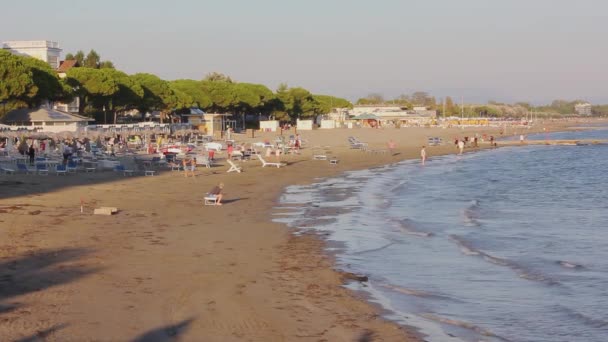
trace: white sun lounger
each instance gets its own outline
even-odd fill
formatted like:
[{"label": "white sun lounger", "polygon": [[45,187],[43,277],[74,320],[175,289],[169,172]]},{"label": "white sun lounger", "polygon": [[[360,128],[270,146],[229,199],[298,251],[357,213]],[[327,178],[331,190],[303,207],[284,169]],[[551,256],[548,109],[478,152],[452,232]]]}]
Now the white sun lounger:
[{"label": "white sun lounger", "polygon": [[271,166],[273,166],[279,168],[282,166],[286,166],[287,165],[283,163],[273,162],[266,162],[260,154],[256,155],[258,158],[262,163],[262,167]]},{"label": "white sun lounger", "polygon": [[227,172],[236,172],[240,173],[242,172],[242,168],[233,163],[230,159],[227,159],[227,161],[230,165],[230,167]]}]

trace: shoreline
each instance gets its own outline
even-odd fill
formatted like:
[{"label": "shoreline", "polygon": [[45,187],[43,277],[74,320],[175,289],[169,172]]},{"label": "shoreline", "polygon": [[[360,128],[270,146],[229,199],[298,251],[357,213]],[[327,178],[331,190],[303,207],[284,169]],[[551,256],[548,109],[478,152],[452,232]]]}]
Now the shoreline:
[{"label": "shoreline", "polygon": [[[452,134],[489,131],[485,129],[449,130],[416,128],[371,131],[359,130],[303,132],[321,145],[334,140],[332,151],[341,161],[333,167],[326,161],[312,161],[309,152],[313,142],[298,156],[284,159],[291,165],[280,169],[261,168],[258,161],[246,162],[244,174],[226,174],[224,166],[202,171],[192,180],[168,171],[156,177],[123,178],[115,176],[91,185],[84,174],[77,175],[80,186],[73,187],[69,178],[47,176],[45,185],[35,176],[4,176],[0,219],[7,228],[1,229],[0,268],[4,277],[0,285],[0,339],[9,340],[31,336],[45,336],[49,341],[130,340],[150,336],[177,336],[183,340],[231,341],[252,340],[350,341],[373,335],[378,340],[419,341],[415,331],[382,318],[378,308],[346,289],[321,236],[294,236],[291,228],[271,221],[271,214],[286,186],[293,184],[309,184],[318,179],[338,176],[344,172],[380,166],[417,157],[424,136],[431,134],[444,137],[444,146],[426,148],[431,156],[454,153],[456,149],[450,142]],[[344,137],[352,134],[381,147],[392,136],[399,137],[397,156],[373,155],[347,149]],[[201,194],[219,181],[226,183],[227,201],[223,207],[202,207]],[[112,217],[79,215],[77,201],[84,196],[87,210],[100,205],[116,205],[122,212]]]}]

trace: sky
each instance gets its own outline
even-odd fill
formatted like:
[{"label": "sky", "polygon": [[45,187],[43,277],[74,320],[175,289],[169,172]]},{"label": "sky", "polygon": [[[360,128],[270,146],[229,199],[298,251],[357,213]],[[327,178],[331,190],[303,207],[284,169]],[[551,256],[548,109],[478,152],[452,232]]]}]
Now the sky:
[{"label": "sky", "polygon": [[439,99],[449,95],[457,101],[484,103],[488,101],[548,103],[555,99],[582,99],[597,103],[608,103],[606,87],[608,80],[608,1],[602,0],[306,0],[299,1],[287,0],[107,0],[103,1],[69,0],[4,1],[0,9],[0,40],[49,40],[58,42],[64,53],[95,49],[104,60],[111,60],[119,70],[129,73],[148,72],[167,80],[185,78],[197,80],[212,72],[221,72],[240,82],[261,83],[274,90],[281,83],[303,87],[316,94],[327,94],[354,100],[376,92],[387,99],[424,90]]}]

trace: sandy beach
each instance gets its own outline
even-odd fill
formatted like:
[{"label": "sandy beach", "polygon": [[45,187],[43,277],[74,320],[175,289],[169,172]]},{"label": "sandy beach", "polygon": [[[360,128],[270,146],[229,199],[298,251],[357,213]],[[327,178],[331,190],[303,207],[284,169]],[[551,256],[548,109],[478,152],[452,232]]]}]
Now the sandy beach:
[{"label": "sandy beach", "polygon": [[[437,155],[457,152],[453,138],[485,133],[500,137],[498,128],[445,129],[437,128],[343,129],[299,132],[307,143],[299,155],[289,155],[282,158],[288,165],[283,168],[263,168],[258,160],[240,162],[243,173],[226,173],[229,167],[223,159],[213,168],[198,168],[194,178],[185,178],[182,173],[165,170],[153,177],[126,177],[113,172],[79,173],[66,176],[0,175],[0,341],[420,341],[415,331],[384,320],[379,310],[341,286],[347,279],[334,269],[332,259],[323,252],[324,241],[313,235],[293,236],[286,226],[271,221],[271,212],[284,188],[291,184],[309,183],[321,177],[335,176],[348,170],[368,168],[417,157],[428,137],[443,137],[444,145],[427,147],[428,163]],[[347,136],[354,136],[370,144],[371,149],[383,150],[390,138],[398,145],[393,153],[369,153],[349,149]],[[202,196],[219,182],[225,183],[225,205],[203,207]],[[322,160],[312,160],[312,146],[319,146],[338,159],[337,166]],[[237,135],[235,140],[247,142],[273,140],[277,133],[256,133],[255,138]],[[112,216],[92,215],[93,209],[101,206],[118,207],[120,212]],[[579,122],[553,122],[536,128],[555,131]],[[535,130],[517,129],[509,134],[528,134]]]}]

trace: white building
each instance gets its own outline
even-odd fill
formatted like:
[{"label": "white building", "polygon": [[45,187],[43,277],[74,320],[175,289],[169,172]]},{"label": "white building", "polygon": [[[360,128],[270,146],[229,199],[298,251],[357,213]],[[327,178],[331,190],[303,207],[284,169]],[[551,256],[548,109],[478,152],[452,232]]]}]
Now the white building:
[{"label": "white building", "polygon": [[2,43],[2,48],[9,50],[13,53],[19,55],[23,55],[33,57],[47,62],[53,69],[57,69],[60,64],[60,54],[62,50],[59,47],[59,43],[50,41],[41,40],[37,41],[6,41]]},{"label": "white building", "polygon": [[592,105],[588,103],[580,103],[575,105],[575,110],[578,115],[583,115],[588,116],[592,115]]},{"label": "white building", "polygon": [[30,128],[34,128],[42,132],[76,132],[84,129],[92,119],[82,116],[41,107],[37,109],[28,109],[26,108],[9,111],[6,115],[2,117],[2,122],[13,127]]}]

